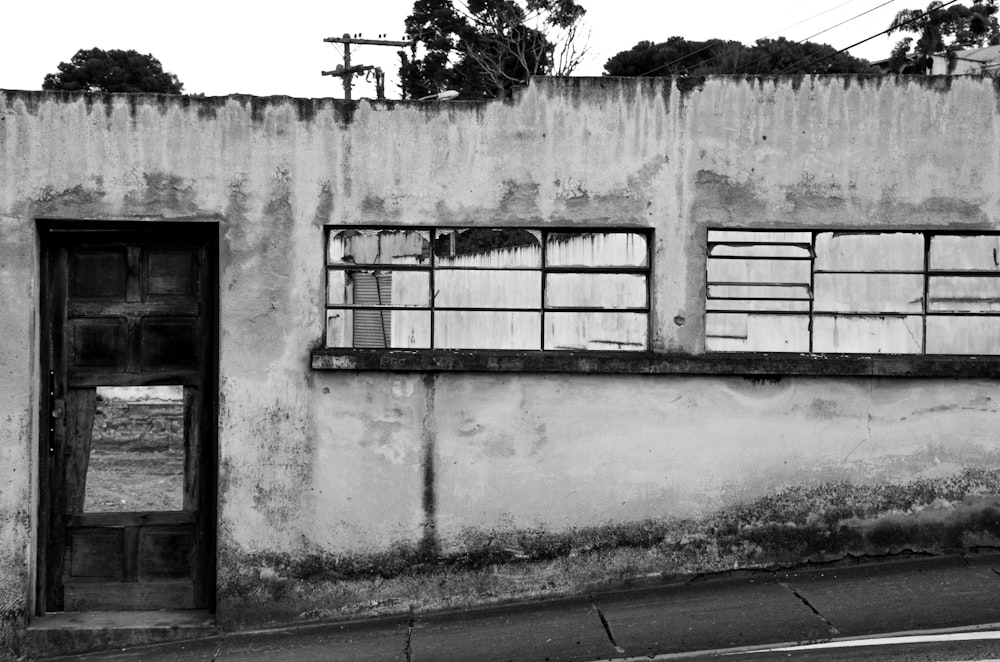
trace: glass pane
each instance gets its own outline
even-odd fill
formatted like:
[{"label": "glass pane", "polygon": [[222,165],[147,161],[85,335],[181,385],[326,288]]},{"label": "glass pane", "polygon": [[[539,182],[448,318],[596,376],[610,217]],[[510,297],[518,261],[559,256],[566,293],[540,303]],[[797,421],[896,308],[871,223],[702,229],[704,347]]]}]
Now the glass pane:
[{"label": "glass pane", "polygon": [[368,265],[411,264],[429,264],[430,250],[430,233],[425,231],[394,229],[366,230],[349,229],[330,232],[328,250],[328,264],[364,264]]},{"label": "glass pane", "polygon": [[373,271],[330,269],[328,273],[328,305],[393,306],[428,307],[430,302],[430,271],[415,270]]},{"label": "glass pane", "polygon": [[501,349],[540,350],[541,314],[528,312],[486,311],[437,311],[435,315],[435,347],[447,349]]},{"label": "glass pane", "polygon": [[558,313],[552,312],[545,315],[546,329],[545,350],[596,350],[619,351],[644,351],[647,347],[647,315],[642,313],[566,312]]},{"label": "glass pane", "polygon": [[827,232],[816,235],[816,269],[838,271],[924,271],[924,235],[916,233],[841,233]]},{"label": "glass pane", "polygon": [[516,229],[471,228],[442,230],[437,232],[434,245],[436,266],[443,267],[499,268],[524,267],[541,267],[540,232]]},{"label": "glass pane", "polygon": [[450,270],[443,269],[435,271],[435,306],[442,307],[487,308],[541,308],[541,271],[499,270]]},{"label": "glass pane", "polygon": [[898,274],[872,274],[851,273],[847,274],[816,274],[814,283],[815,291],[814,311],[873,313],[888,312],[922,313],[924,277],[920,275]]},{"label": "glass pane", "polygon": [[817,352],[844,353],[869,353],[916,354],[922,352],[922,318],[918,316],[875,316],[853,317],[817,315],[814,319],[813,351]]},{"label": "glass pane", "polygon": [[426,310],[384,310],[362,309],[329,309],[327,313],[327,348],[390,348],[413,349],[430,347],[430,312]]},{"label": "glass pane", "polygon": [[607,266],[647,266],[647,243],[644,234],[631,232],[607,232],[603,233],[583,232],[550,233],[547,238],[546,257],[548,266],[602,267]]},{"label": "glass pane", "polygon": [[930,237],[929,269],[934,270],[977,271],[1000,271],[1000,235],[943,235]]},{"label": "glass pane", "polygon": [[643,308],[647,306],[646,287],[646,276],[641,274],[573,273],[553,273],[546,276],[546,307],[588,307],[614,309],[621,308]]},{"label": "glass pane", "polygon": [[708,313],[706,317],[706,350],[711,351],[764,352],[809,352],[809,315],[783,315]]},{"label": "glass pane", "polygon": [[84,512],[178,511],[183,509],[185,448],[183,386],[156,386],[152,387],[98,387],[90,453],[86,475]]}]

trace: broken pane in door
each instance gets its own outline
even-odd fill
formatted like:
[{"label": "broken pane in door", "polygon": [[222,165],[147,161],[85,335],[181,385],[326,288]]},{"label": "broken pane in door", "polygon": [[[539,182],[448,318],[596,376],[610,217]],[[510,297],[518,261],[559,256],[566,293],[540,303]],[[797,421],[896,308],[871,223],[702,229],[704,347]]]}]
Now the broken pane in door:
[{"label": "broken pane in door", "polygon": [[185,447],[183,386],[153,386],[149,387],[98,387],[89,460],[86,474],[84,512],[178,511],[183,509]]}]

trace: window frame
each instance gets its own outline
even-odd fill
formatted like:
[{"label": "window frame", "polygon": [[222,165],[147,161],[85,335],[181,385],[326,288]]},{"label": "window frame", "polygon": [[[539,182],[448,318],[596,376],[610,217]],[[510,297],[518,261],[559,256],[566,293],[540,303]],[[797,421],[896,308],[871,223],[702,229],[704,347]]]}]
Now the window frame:
[{"label": "window frame", "polygon": [[[932,278],[995,278],[1000,286],[1000,266],[995,270],[933,268],[931,264],[933,238],[939,237],[984,237],[1000,241],[1000,230],[884,228],[809,228],[709,227],[706,232],[705,257],[705,354],[716,356],[777,354],[786,356],[795,354],[858,356],[877,354],[884,356],[921,357],[971,356],[989,358],[1000,354],[959,354],[928,351],[928,319],[949,317],[1000,318],[1000,310],[982,311],[934,310],[930,299]],[[848,274],[863,276],[919,276],[921,280],[920,310],[911,312],[894,310],[872,311],[839,311],[816,308],[816,276]],[[920,269],[872,269],[862,270],[817,268],[817,239],[824,234],[841,235],[918,235],[922,241],[922,261]],[[816,320],[826,318],[863,318],[867,317],[900,318],[918,318],[921,332],[919,351],[883,353],[870,351],[830,352],[816,351]],[[807,318],[808,350],[741,350],[709,349],[708,319],[711,314],[736,315],[798,316]],[[723,282],[710,280],[711,261],[728,259],[739,260],[757,259],[802,261],[809,263],[808,298],[794,297],[728,297],[711,295],[713,286],[768,286],[795,287],[798,283]],[[713,248],[720,246],[773,246],[777,245],[795,246],[808,249],[808,257],[712,255]],[[717,232],[767,234],[792,233],[809,235],[809,243],[723,240],[713,240],[712,235]],[[778,310],[714,307],[709,303],[739,300],[780,301],[808,301],[807,310]]]},{"label": "window frame", "polygon": [[[546,354],[579,352],[586,355],[603,354],[647,354],[652,352],[653,322],[652,308],[653,292],[653,229],[646,227],[618,226],[562,226],[426,224],[350,224],[352,225],[324,225],[323,256],[324,269],[322,346],[324,352],[413,352],[542,353]],[[512,349],[486,348],[451,348],[435,347],[437,331],[437,312],[462,312],[537,313],[539,322],[538,348]],[[429,315],[429,347],[371,347],[330,346],[328,316],[330,310],[399,311],[427,311]],[[484,271],[537,272],[540,278],[538,307],[437,306],[436,276],[451,271]],[[519,231],[531,233],[538,237],[540,252],[539,266],[480,267],[476,266],[438,266],[435,244],[439,237],[466,230]],[[646,316],[643,324],[644,340],[643,347],[638,349],[546,348],[546,316],[553,313],[637,314]],[[332,271],[353,271],[413,271],[429,273],[429,289],[427,306],[386,304],[377,306],[330,302],[330,275]],[[354,264],[330,261],[330,241],[334,233],[351,230],[373,231],[427,232],[430,249],[427,264]],[[589,306],[552,306],[546,302],[549,276],[556,274],[635,274],[645,277],[644,306],[603,307]],[[638,234],[644,239],[643,266],[626,265],[610,266],[549,265],[548,242],[550,236],[560,234]]]}]

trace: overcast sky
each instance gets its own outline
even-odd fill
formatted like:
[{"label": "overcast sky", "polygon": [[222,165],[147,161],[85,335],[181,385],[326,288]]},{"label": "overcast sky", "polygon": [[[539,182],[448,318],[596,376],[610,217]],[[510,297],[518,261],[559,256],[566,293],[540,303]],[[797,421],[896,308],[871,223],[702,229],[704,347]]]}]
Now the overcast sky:
[{"label": "overcast sky", "polygon": [[[228,0],[165,0],[157,3],[132,0],[42,0],[37,2],[8,0],[4,8],[4,33],[0,41],[0,89],[40,89],[43,77],[81,48],[130,49],[152,54],[184,83],[185,92],[214,96],[235,93],[305,97],[343,97],[339,79],[321,76],[320,71],[333,69],[342,59],[339,47],[322,41],[326,37],[360,33],[366,38],[401,39],[414,0],[285,0],[263,3]],[[884,30],[899,9],[924,7],[927,0],[762,0],[753,3],[746,0],[578,0],[587,10],[591,54],[575,74],[600,76],[607,58],[643,40],[660,42],[676,34],[692,40],[719,38],[750,43],[763,36],[785,36],[793,40],[805,39],[829,28],[834,28],[810,40],[844,48]],[[400,97],[394,74],[398,66],[397,47],[352,47],[352,63],[381,66],[389,76],[385,90],[389,98]],[[898,35],[878,37],[852,50],[853,55],[871,60],[887,57]],[[355,87],[354,97],[374,97],[374,86],[362,82]]]}]

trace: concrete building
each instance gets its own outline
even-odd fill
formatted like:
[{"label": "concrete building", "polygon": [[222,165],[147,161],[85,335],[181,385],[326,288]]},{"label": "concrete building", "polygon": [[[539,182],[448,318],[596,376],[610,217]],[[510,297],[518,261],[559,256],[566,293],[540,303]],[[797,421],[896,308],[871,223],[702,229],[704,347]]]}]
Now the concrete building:
[{"label": "concrete building", "polygon": [[225,629],[402,612],[580,591],[655,573],[698,572],[913,550],[939,552],[1000,543],[997,379],[1000,367],[1000,91],[989,77],[707,79],[537,79],[505,103],[431,103],[0,92],[0,651],[30,652],[30,627],[56,611],[208,609]]}]

